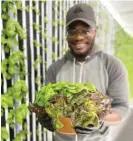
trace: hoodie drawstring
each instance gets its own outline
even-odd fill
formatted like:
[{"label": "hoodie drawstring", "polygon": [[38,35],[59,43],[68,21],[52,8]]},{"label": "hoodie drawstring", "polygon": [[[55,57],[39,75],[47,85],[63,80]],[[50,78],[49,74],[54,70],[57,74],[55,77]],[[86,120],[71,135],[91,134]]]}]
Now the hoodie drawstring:
[{"label": "hoodie drawstring", "polygon": [[[76,74],[75,76],[76,68],[76,59],[74,57],[73,64],[73,83],[77,82],[75,80]],[[83,70],[83,68],[84,62],[79,62],[81,66],[80,69],[79,82],[80,84],[82,82]]]},{"label": "hoodie drawstring", "polygon": [[75,68],[76,60],[74,57],[73,64],[73,85],[75,82],[75,74],[76,66]]},{"label": "hoodie drawstring", "polygon": [[80,66],[80,70],[79,83],[83,82],[82,81],[83,71],[83,68],[84,62],[81,63],[80,61],[81,68]]}]

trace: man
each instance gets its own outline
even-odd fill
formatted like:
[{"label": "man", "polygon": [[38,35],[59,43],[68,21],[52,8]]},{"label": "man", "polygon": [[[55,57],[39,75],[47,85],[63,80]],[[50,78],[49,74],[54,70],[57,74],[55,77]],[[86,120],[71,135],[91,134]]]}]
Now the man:
[{"label": "man", "polygon": [[[112,103],[111,112],[110,114],[106,115],[102,123],[101,121],[98,129],[91,127],[83,128],[79,127],[75,128],[78,136],[78,141],[109,141],[109,136],[108,138],[109,130],[111,125],[115,125],[121,122],[125,119],[129,112],[128,97],[129,92],[128,87],[128,81],[127,72],[124,66],[120,60],[116,58],[101,51],[95,43],[96,31],[97,30],[95,16],[92,7],[87,4],[80,3],[75,5],[69,9],[66,19],[67,39],[70,50],[63,56],[63,58],[55,62],[49,67],[48,72],[46,78],[46,84],[50,82],[55,83],[58,81],[66,81],[74,83],[77,82],[81,83],[84,82],[90,82],[94,84],[98,90],[104,94],[106,94],[113,99]],[[76,135],[67,134],[63,134],[55,131],[55,141],[74,141],[76,136]],[[40,123],[46,128],[51,131],[54,130],[50,121],[51,120],[49,117],[39,118]]]}]

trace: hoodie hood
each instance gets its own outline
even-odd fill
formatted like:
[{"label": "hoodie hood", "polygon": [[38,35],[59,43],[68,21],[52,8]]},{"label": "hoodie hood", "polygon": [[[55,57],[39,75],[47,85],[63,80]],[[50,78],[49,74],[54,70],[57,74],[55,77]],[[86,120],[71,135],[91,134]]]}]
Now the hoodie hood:
[{"label": "hoodie hood", "polygon": [[[86,55],[85,61],[86,61],[91,58],[95,56],[97,53],[102,51],[102,50],[99,46],[95,44],[92,49],[90,53],[89,53],[87,57]],[[68,60],[73,61],[74,59],[75,58],[76,59],[72,53],[70,52],[72,51],[68,50],[65,55],[64,57]]]},{"label": "hoodie hood", "polygon": [[81,83],[82,82],[82,78],[83,74],[84,63],[87,62],[94,57],[97,53],[101,51],[101,49],[96,45],[94,45],[91,51],[88,56],[86,56],[85,60],[82,62],[76,61],[76,58],[74,56],[71,52],[70,49],[65,55],[65,59],[67,60],[71,60],[69,61],[73,62],[73,68],[72,75],[73,73],[72,77],[73,81],[71,82],[75,83],[76,81],[75,82],[76,76],[76,62],[80,65],[80,67],[78,71],[79,71],[79,75],[78,78],[79,78],[78,82]]}]

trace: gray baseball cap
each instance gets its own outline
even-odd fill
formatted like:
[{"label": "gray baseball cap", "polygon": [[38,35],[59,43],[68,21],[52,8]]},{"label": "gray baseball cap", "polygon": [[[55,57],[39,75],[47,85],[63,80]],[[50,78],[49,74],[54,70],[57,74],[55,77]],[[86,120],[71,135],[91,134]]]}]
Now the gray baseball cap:
[{"label": "gray baseball cap", "polygon": [[75,5],[68,10],[66,17],[66,27],[67,27],[72,23],[76,21],[82,21],[93,27],[96,27],[96,23],[95,14],[93,9],[90,5],[83,3],[79,3]]}]

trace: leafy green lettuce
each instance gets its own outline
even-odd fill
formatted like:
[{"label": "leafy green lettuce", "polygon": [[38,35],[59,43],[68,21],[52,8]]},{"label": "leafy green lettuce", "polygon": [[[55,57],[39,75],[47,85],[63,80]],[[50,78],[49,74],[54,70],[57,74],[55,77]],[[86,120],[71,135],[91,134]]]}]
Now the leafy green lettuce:
[{"label": "leafy green lettuce", "polygon": [[[55,129],[63,127],[62,123],[60,122],[60,118],[65,116],[66,117],[70,117],[72,120],[72,126],[75,127],[75,126],[86,127],[90,124],[92,124],[96,127],[98,126],[99,120],[103,119],[103,118],[110,110],[111,102],[110,98],[106,95],[104,95],[98,91],[92,83],[76,83],[74,84],[66,82],[58,82],[53,84],[49,83],[48,85],[42,87],[39,92],[37,92],[35,101],[32,106],[32,112],[37,112],[37,115],[39,111],[40,111],[39,115],[43,114],[39,108],[44,108],[46,113],[52,118],[53,124],[55,128]],[[33,109],[35,108],[36,110]]]}]

